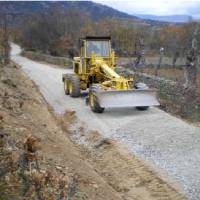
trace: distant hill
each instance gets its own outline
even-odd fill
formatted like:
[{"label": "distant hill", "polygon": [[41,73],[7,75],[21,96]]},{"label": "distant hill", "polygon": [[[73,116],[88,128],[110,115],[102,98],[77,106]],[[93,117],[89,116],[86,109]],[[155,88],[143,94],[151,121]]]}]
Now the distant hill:
[{"label": "distant hill", "polygon": [[[74,9],[84,13],[91,17],[94,20],[100,20],[106,18],[114,18],[126,20],[130,24],[135,22],[139,24],[141,24],[153,26],[162,26],[167,24],[166,22],[162,22],[149,19],[150,18],[144,19],[146,18],[142,19],[134,15],[131,15],[112,8],[111,7],[90,1],[0,1],[0,12],[4,7],[10,12],[16,12],[22,15],[22,19],[25,14],[38,13],[44,13],[50,8],[58,5],[59,6],[63,7],[66,11]],[[13,24],[17,24],[19,17],[16,19],[14,19]]]},{"label": "distant hill", "polygon": [[175,15],[163,16],[147,15],[137,15],[139,14],[135,15],[141,19],[143,19],[147,20],[147,19],[163,22],[179,23],[184,23],[192,21],[194,19],[190,16],[186,15]]},{"label": "distant hill", "polygon": [[7,10],[20,13],[22,14],[33,13],[44,12],[49,8],[58,5],[62,6],[67,12],[67,10],[76,9],[86,13],[94,20],[97,20],[105,18],[116,18],[133,19],[138,20],[140,19],[135,16],[133,16],[119,11],[107,6],[89,1],[57,1],[59,2],[51,1],[17,1],[19,2],[13,1],[3,1],[5,2],[0,1],[0,9],[5,6]]}]

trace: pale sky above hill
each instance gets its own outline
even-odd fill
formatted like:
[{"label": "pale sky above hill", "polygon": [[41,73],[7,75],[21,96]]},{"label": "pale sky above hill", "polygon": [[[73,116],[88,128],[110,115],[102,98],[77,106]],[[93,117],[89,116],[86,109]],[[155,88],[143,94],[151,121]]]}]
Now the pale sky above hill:
[{"label": "pale sky above hill", "polygon": [[195,18],[200,18],[200,0],[123,0],[95,0],[95,2],[101,3],[109,6],[124,12],[126,12],[130,14],[144,14],[163,15],[190,15],[194,17]]}]

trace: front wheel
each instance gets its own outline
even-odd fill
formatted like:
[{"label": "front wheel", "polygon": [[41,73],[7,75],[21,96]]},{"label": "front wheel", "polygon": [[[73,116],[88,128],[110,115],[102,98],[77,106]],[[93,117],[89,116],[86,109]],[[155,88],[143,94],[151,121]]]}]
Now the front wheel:
[{"label": "front wheel", "polygon": [[69,93],[71,97],[79,97],[80,95],[80,79],[76,76],[71,76],[70,78],[69,76],[68,87]]},{"label": "front wheel", "polygon": [[93,112],[99,113],[103,113],[104,112],[104,108],[100,107],[99,102],[98,104],[97,98],[91,91],[89,94],[89,102],[90,108],[91,108]]}]

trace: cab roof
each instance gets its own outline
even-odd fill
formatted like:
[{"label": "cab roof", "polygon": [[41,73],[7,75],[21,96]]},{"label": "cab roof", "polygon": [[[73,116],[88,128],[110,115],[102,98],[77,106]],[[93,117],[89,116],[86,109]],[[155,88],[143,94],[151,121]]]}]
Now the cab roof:
[{"label": "cab roof", "polygon": [[89,40],[111,40],[111,37],[109,36],[87,36],[84,38],[82,39]]}]

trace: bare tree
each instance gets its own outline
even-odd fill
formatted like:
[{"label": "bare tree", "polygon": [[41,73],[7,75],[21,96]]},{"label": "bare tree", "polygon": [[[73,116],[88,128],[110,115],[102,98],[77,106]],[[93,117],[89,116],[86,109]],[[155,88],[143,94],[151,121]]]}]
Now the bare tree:
[{"label": "bare tree", "polygon": [[185,82],[184,86],[187,87],[192,87],[190,86],[196,87],[197,74],[198,58],[198,43],[197,38],[199,34],[199,26],[197,25],[195,29],[192,41],[191,48],[187,53],[186,58],[186,65],[184,69]]},{"label": "bare tree", "polygon": [[155,75],[158,76],[158,71],[160,68],[162,64],[164,53],[164,48],[162,47],[160,47],[159,54],[159,59],[157,67],[156,65]]},{"label": "bare tree", "polygon": [[145,46],[143,38],[139,38],[139,51],[137,52],[137,56],[135,62],[135,66],[136,68],[139,64],[146,65],[145,54]]}]

